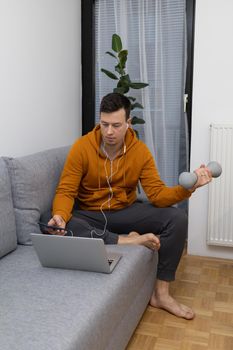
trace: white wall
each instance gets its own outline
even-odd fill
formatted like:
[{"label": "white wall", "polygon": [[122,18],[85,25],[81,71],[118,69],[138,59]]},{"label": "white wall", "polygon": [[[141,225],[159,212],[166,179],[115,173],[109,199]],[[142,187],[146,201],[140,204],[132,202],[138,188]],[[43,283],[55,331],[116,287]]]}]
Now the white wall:
[{"label": "white wall", "polygon": [[81,0],[0,0],[0,155],[11,156],[20,156],[50,148],[71,144],[81,133]]},{"label": "white wall", "polygon": [[[233,66],[233,47],[232,43],[233,31],[233,0],[196,0],[195,42],[194,55],[193,103],[192,126],[191,157],[191,169],[195,169],[203,162],[207,164],[209,160],[209,127],[210,123],[233,123],[233,102],[232,98]],[[207,246],[206,242],[207,222],[208,187],[207,186],[197,190],[190,200],[189,215],[188,254],[228,258],[233,258],[233,248]]]}]

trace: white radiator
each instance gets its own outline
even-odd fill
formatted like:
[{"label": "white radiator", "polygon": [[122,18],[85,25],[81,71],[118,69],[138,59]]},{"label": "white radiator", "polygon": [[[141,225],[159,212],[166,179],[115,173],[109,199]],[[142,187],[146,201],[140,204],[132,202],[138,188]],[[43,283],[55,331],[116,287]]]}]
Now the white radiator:
[{"label": "white radiator", "polygon": [[222,175],[218,178],[213,180],[209,186],[208,220],[208,224],[207,243],[211,245],[233,246],[233,125],[210,124],[210,160],[218,161],[222,166]]}]

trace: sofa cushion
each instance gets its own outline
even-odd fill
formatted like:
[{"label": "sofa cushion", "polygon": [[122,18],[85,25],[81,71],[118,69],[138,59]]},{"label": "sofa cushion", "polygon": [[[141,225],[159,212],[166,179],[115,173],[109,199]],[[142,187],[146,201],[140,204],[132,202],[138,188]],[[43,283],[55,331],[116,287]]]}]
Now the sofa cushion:
[{"label": "sofa cushion", "polygon": [[32,155],[16,158],[4,158],[8,166],[11,181],[13,202],[16,224],[16,230],[18,243],[21,244],[31,245],[30,232],[39,232],[38,222],[42,213],[46,211],[50,210],[55,191],[66,157],[69,147],[62,147],[37,153]]},{"label": "sofa cushion", "polygon": [[[155,281],[158,254],[142,246],[124,245],[107,245],[107,250],[116,253],[122,253],[122,258],[112,273],[108,274],[71,270],[48,268],[43,268],[40,264],[33,247],[21,246],[9,256],[3,259],[0,271],[0,290],[1,312],[5,316],[0,318],[0,337],[2,350],[13,350],[17,343],[17,350],[42,350],[46,349],[55,350],[124,350],[127,343],[141,316],[150,298]],[[119,338],[114,338],[117,332]]]},{"label": "sofa cushion", "polygon": [[17,245],[16,232],[14,213],[12,200],[10,180],[7,168],[4,160],[0,157],[0,214],[1,212],[0,219],[0,258],[15,249]]}]

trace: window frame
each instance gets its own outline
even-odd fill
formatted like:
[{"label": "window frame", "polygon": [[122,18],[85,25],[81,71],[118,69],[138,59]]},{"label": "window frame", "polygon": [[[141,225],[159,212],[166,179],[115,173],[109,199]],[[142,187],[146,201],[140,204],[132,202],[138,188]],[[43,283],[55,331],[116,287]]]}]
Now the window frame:
[{"label": "window frame", "polygon": [[[92,130],[95,125],[95,21],[94,10],[95,0],[81,0],[81,32],[82,64],[82,133],[83,135]],[[186,78],[185,93],[188,94],[188,101],[186,108],[188,122],[189,140],[189,145],[191,141],[192,102],[193,78],[194,37],[195,23],[195,10],[196,0],[186,0],[187,26],[187,69]]]},{"label": "window frame", "polygon": [[94,6],[95,0],[82,0],[81,3],[81,52],[82,74],[82,135],[83,135],[92,130],[95,124],[95,29]]},{"label": "window frame", "polygon": [[195,16],[196,0],[186,0],[186,6],[187,34],[187,66],[186,75],[185,92],[188,96],[188,101],[186,105],[187,120],[188,124],[189,142],[189,161],[190,159],[190,154],[191,136],[192,114],[192,106],[193,84],[193,77],[194,55],[194,45],[195,23]]}]

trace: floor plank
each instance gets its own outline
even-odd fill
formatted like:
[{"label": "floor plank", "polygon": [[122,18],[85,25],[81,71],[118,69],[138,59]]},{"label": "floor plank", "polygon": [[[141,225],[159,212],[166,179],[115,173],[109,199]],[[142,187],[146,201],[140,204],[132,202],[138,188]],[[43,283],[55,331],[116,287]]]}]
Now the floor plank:
[{"label": "floor plank", "polygon": [[233,350],[233,260],[214,259],[210,258],[190,256],[184,254],[182,258],[177,272],[176,281],[171,284],[171,292],[178,301],[191,307],[195,310],[196,316],[194,320],[189,321],[178,318],[164,311],[148,306],[137,328],[128,345],[127,350],[210,350]]}]

